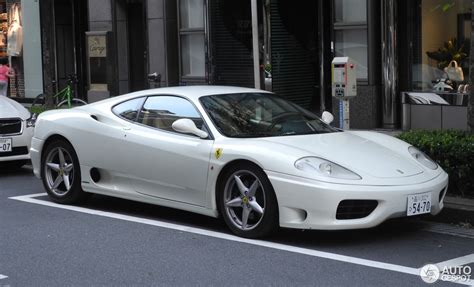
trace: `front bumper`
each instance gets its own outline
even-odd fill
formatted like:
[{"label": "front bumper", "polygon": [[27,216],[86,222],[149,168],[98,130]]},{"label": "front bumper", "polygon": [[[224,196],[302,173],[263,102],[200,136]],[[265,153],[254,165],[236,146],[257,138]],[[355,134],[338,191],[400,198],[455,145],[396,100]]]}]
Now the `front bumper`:
[{"label": "front bumper", "polygon": [[[29,152],[31,144],[31,139],[34,132],[34,128],[27,128],[24,125],[21,134],[15,135],[0,135],[0,138],[7,138],[12,139],[12,148],[13,152],[5,153],[0,153],[0,162],[8,162],[15,161],[30,160],[30,152]],[[23,121],[23,125],[27,124]]]},{"label": "front bumper", "polygon": [[44,143],[44,141],[39,139],[35,137],[33,137],[31,141],[31,150],[30,148],[31,160],[34,174],[37,178],[41,178],[41,151],[43,147]]},{"label": "front bumper", "polygon": [[[333,230],[369,228],[376,226],[390,218],[403,217],[407,215],[407,201],[408,195],[426,193],[430,192],[432,201],[431,214],[435,215],[439,213],[443,207],[444,194],[448,184],[448,176],[444,171],[434,179],[421,183],[413,185],[387,186],[372,186],[350,185],[327,183],[289,175],[266,171],[269,179],[273,186],[279,205],[280,227],[307,229]],[[339,203],[344,200],[376,200],[378,204],[374,211],[365,217],[357,219],[348,219],[340,220],[336,219],[336,214]]]}]

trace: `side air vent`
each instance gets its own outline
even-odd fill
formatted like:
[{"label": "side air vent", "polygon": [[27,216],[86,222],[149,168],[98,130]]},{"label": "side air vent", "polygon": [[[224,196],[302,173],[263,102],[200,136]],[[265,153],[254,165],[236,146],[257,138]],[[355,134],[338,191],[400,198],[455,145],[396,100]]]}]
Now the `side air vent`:
[{"label": "side air vent", "polygon": [[92,180],[95,183],[97,183],[101,180],[101,176],[100,171],[96,168],[92,168],[90,171],[90,176]]},{"label": "side air vent", "polygon": [[447,187],[444,188],[444,189],[440,191],[439,196],[439,202],[441,203],[443,200],[447,190]]},{"label": "side air vent", "polygon": [[341,220],[358,219],[366,217],[374,211],[378,204],[377,200],[344,200],[339,203],[336,215],[336,219]]}]

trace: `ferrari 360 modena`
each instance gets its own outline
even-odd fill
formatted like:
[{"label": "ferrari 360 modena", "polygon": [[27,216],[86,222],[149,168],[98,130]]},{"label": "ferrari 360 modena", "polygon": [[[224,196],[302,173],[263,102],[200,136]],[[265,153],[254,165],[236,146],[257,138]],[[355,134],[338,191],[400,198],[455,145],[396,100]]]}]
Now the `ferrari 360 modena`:
[{"label": "ferrari 360 modena", "polygon": [[439,213],[443,207],[443,201],[447,188],[448,176],[439,165],[414,146],[390,136],[375,132],[342,130],[332,127],[327,117],[323,119],[291,102],[269,92],[253,89],[218,86],[191,86],[153,89],[128,94],[72,109],[45,112],[38,117],[31,147],[31,156],[35,175],[41,179],[47,192],[54,202],[72,204],[83,200],[91,193],[99,194],[175,208],[215,217],[222,217],[231,231],[240,236],[254,238],[268,235],[279,227],[302,229],[337,230],[373,227],[391,218]]}]

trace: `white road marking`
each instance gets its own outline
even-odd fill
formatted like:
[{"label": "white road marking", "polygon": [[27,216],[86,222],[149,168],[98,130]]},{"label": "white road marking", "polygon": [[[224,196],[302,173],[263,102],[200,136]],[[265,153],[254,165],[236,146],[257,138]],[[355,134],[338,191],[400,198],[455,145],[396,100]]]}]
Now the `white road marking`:
[{"label": "white road marking", "polygon": [[[283,244],[258,240],[243,238],[228,234],[199,228],[186,226],[155,220],[148,219],[132,216],[102,211],[76,206],[58,204],[48,201],[35,199],[35,197],[46,196],[46,193],[33,194],[20,196],[10,197],[10,199],[46,206],[69,210],[88,214],[116,219],[143,224],[180,231],[232,241],[280,250],[300,254],[338,261],[358,265],[392,271],[407,274],[419,276],[420,272],[420,268],[415,268],[399,265],[371,260],[349,256],[326,252]],[[459,284],[468,285],[462,282],[454,282]]]},{"label": "white road marking", "polygon": [[8,276],[0,274],[0,280],[8,278]]}]

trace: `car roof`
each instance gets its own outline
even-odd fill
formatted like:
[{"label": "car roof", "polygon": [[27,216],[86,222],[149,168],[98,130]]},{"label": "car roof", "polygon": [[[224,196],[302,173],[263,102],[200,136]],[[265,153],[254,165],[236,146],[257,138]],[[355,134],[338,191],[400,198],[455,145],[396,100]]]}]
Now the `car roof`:
[{"label": "car roof", "polygon": [[152,89],[148,89],[130,93],[119,96],[106,99],[89,105],[90,107],[97,106],[112,105],[138,97],[142,96],[165,95],[170,95],[181,96],[189,99],[194,102],[198,102],[198,99],[203,96],[244,93],[270,93],[270,92],[258,89],[228,86],[200,85],[195,85],[191,86],[184,86],[168,87]]},{"label": "car roof", "polygon": [[184,96],[191,99],[195,100],[203,96],[239,93],[267,93],[267,91],[257,89],[240,87],[230,86],[199,85],[194,85],[192,86],[185,86],[169,87],[153,89],[146,90],[139,92],[145,94],[149,95],[156,94],[168,94]]}]

